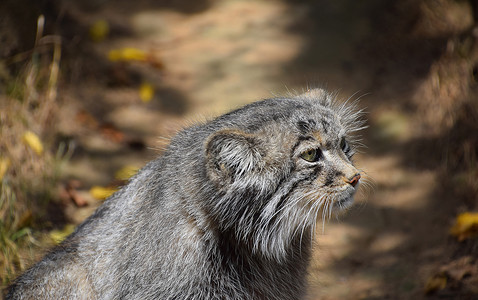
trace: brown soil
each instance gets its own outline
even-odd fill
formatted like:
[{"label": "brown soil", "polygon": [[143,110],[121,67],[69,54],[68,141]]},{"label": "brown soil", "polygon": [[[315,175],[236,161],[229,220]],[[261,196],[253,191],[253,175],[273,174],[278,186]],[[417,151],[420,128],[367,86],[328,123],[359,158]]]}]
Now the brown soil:
[{"label": "brown soil", "polygon": [[[361,106],[367,109],[370,128],[365,133],[366,149],[355,159],[375,186],[371,189],[364,189],[351,211],[318,230],[317,245],[311,269],[309,299],[478,299],[478,242],[474,240],[460,243],[447,234],[458,212],[477,208],[476,185],[454,185],[458,175],[476,171],[476,165],[465,161],[477,156],[469,155],[458,158],[452,174],[447,163],[446,149],[454,150],[453,137],[463,136],[455,142],[469,141],[472,151],[477,144],[473,134],[455,126],[460,107],[471,101],[471,110],[476,109],[476,64],[474,40],[469,38],[473,22],[470,3],[463,1],[292,1],[195,1],[193,5],[187,1],[100,1],[90,0],[78,7],[67,1],[58,4],[64,14],[54,21],[65,25],[60,30],[65,39],[64,46],[63,79],[59,97],[61,115],[58,123],[59,141],[75,142],[73,156],[63,170],[63,185],[73,184],[87,205],[80,208],[72,202],[64,205],[63,213],[69,223],[79,223],[99,205],[87,192],[91,186],[115,184],[114,172],[127,165],[140,166],[159,154],[165,142],[158,137],[168,137],[192,122],[217,115],[235,107],[293,89],[301,90],[311,85],[339,91],[340,98],[361,98]],[[107,59],[108,51],[124,47],[137,48],[146,51],[151,59],[145,62],[112,62]],[[88,30],[97,20],[106,20],[110,25],[110,33],[104,40],[94,43],[88,39]],[[154,85],[154,98],[148,103],[141,102],[138,91],[144,82]],[[446,286],[433,290],[426,283],[438,276],[446,277]],[[478,119],[472,114],[468,129],[477,129]],[[460,194],[461,186],[470,192]]]}]

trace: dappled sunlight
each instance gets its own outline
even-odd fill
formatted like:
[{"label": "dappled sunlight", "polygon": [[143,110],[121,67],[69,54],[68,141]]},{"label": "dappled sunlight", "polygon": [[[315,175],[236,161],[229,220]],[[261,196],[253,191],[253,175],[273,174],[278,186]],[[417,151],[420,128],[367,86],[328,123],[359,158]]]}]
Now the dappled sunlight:
[{"label": "dappled sunlight", "polygon": [[270,97],[269,90],[282,89],[282,83],[275,80],[282,72],[282,65],[296,58],[300,54],[305,39],[300,34],[288,33],[286,29],[295,22],[300,12],[292,6],[279,2],[253,2],[225,1],[216,3],[208,10],[191,16],[171,11],[154,11],[140,12],[132,17],[132,23],[136,31],[147,36],[140,46],[135,39],[126,39],[120,42],[124,44],[133,43],[146,49],[152,49],[166,62],[163,82],[190,95],[192,104],[191,114],[212,113],[219,114],[262,97]]},{"label": "dappled sunlight", "polygon": [[309,299],[427,299],[429,295],[440,297],[474,297],[478,296],[477,224],[477,209],[478,114],[477,95],[478,67],[477,16],[472,14],[472,1],[439,0],[401,1],[254,1],[152,1],[57,1],[50,6],[26,0],[45,15],[39,18],[22,5],[13,19],[0,3],[0,23],[7,31],[0,29],[0,39],[4,41],[0,54],[0,181],[2,185],[0,212],[9,221],[0,227],[11,251],[0,258],[0,278],[3,286],[40,254],[29,252],[32,245],[49,245],[62,239],[93,212],[105,198],[126,183],[129,177],[164,150],[173,136],[184,127],[213,118],[230,110],[260,99],[292,94],[315,86],[337,92],[338,99],[355,101],[364,109],[368,127],[359,133],[363,145],[353,159],[362,176],[354,207],[317,228],[317,241],[309,272]]}]

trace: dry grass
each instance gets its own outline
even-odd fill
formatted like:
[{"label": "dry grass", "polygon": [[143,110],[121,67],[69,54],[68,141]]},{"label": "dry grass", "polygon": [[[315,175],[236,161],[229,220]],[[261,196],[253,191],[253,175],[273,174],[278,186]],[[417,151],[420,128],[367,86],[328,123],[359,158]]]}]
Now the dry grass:
[{"label": "dry grass", "polygon": [[[6,90],[6,94],[0,96],[0,284],[4,286],[24,269],[33,257],[33,249],[40,244],[38,240],[32,233],[32,229],[38,224],[38,217],[45,214],[47,204],[52,199],[58,178],[58,165],[63,155],[60,151],[51,151],[55,134],[54,126],[57,109],[56,97],[61,51],[61,45],[57,36],[43,36],[43,17],[39,17],[35,48],[26,53],[22,53],[5,61],[0,61],[0,67],[4,65],[0,90]],[[21,71],[11,75],[6,71],[10,64],[21,65]],[[24,136],[28,132],[33,133],[33,140]]]}]

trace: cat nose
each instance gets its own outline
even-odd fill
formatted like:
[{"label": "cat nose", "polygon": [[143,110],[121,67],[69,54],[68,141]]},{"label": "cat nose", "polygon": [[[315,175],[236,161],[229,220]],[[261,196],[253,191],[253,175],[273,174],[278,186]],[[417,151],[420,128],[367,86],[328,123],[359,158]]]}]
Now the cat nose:
[{"label": "cat nose", "polygon": [[362,176],[358,173],[356,174],[355,174],[352,178],[348,180],[348,183],[352,185],[354,187],[356,186],[359,181],[361,177]]}]

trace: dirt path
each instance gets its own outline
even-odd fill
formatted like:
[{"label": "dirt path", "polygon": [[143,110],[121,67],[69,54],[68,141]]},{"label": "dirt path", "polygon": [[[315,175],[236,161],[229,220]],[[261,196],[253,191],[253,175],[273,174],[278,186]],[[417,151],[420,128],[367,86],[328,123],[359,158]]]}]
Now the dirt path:
[{"label": "dirt path", "polygon": [[[347,215],[328,223],[323,233],[318,233],[318,244],[311,271],[310,299],[416,299],[422,297],[425,281],[436,269],[436,263],[446,250],[447,229],[450,221],[445,213],[448,207],[437,207],[434,185],[437,175],[430,169],[420,167],[406,155],[408,143],[421,136],[412,129],[417,120],[405,110],[419,82],[425,80],[429,61],[420,58],[428,53],[426,49],[388,65],[379,65],[384,54],[373,51],[370,45],[364,45],[373,33],[377,13],[390,8],[378,0],[354,5],[346,1],[337,1],[315,5],[306,2],[282,1],[234,1],[199,2],[189,12],[183,4],[177,7],[156,5],[151,1],[140,0],[133,3],[110,1],[92,12],[78,15],[87,25],[101,19],[110,22],[113,35],[95,45],[96,57],[106,57],[109,50],[130,47],[144,50],[165,65],[159,69],[145,63],[113,64],[104,75],[111,78],[92,78],[64,92],[65,118],[60,126],[66,135],[81,136],[76,152],[65,171],[67,177],[79,178],[86,190],[93,185],[106,185],[112,182],[114,172],[126,165],[141,165],[155,156],[163,143],[158,137],[169,136],[188,123],[214,116],[246,103],[286,92],[288,88],[303,89],[308,84],[317,84],[338,91],[341,98],[364,96],[361,105],[368,109],[371,128],[366,133],[367,150],[356,159],[376,186],[359,197],[357,204]],[[107,124],[126,135],[126,140],[139,142],[146,147],[134,147],[135,143],[118,143],[106,138],[95,126],[89,129],[85,120],[77,117],[84,111],[102,124]],[[137,94],[142,82],[154,85],[155,95],[151,102],[143,103]],[[70,217],[79,223],[98,204],[92,204],[88,208],[71,211]]]}]

